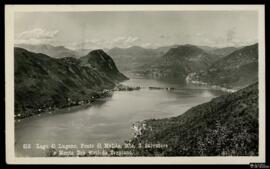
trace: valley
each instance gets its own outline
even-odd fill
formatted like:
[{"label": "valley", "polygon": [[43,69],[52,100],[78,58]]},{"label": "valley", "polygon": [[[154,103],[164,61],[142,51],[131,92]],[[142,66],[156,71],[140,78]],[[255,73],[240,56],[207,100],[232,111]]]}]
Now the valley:
[{"label": "valley", "polygon": [[[121,145],[128,141],[135,148],[139,142],[150,146],[146,149],[136,149],[128,156],[200,156],[207,155],[222,156],[239,155],[244,156],[248,155],[253,156],[258,154],[257,140],[258,118],[258,44],[236,48],[232,47],[224,48],[215,48],[187,44],[185,45],[174,45],[151,49],[135,46],[128,48],[113,48],[105,51],[101,49],[91,50],[82,56],[72,55],[75,51],[68,49],[71,55],[47,55],[55,52],[55,48],[46,48],[46,53],[39,48],[31,46],[36,50],[26,49],[15,47],[15,134],[16,140],[15,147],[18,156],[31,156],[38,157],[47,156],[51,148],[35,149],[30,152],[22,148],[24,143],[47,145],[52,143],[65,145],[80,144],[94,145],[100,143]],[[76,156],[73,152],[61,150],[63,156]],[[166,148],[152,148],[151,145],[166,144]],[[223,138],[224,142],[217,138]]]}]

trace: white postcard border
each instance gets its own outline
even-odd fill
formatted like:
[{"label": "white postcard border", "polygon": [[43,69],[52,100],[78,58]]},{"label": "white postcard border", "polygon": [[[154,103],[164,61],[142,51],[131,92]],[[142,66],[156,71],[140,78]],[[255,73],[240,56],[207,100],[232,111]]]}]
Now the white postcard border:
[{"label": "white postcard border", "polygon": [[[6,5],[5,8],[5,84],[6,108],[5,112],[6,128],[6,162],[9,164],[246,164],[258,162],[265,162],[265,83],[265,26],[264,5]],[[84,11],[221,11],[258,11],[258,32],[259,54],[259,156],[249,157],[236,156],[222,157],[63,157],[15,157],[14,140],[15,139],[14,132],[14,55],[14,12],[51,12]]]}]

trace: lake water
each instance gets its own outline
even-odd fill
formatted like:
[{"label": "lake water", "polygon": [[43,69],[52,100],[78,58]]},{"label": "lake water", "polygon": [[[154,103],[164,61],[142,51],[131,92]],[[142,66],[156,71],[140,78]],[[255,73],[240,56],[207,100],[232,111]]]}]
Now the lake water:
[{"label": "lake water", "polygon": [[[43,145],[58,144],[76,144],[78,145],[82,143],[86,144],[107,143],[122,143],[126,140],[131,139],[133,130],[130,128],[134,122],[154,118],[163,118],[176,116],[180,115],[190,108],[199,104],[209,101],[213,98],[225,93],[220,91],[204,88],[162,82],[155,80],[135,77],[122,83],[131,86],[141,86],[142,90],[130,91],[117,91],[113,93],[112,97],[100,99],[91,106],[87,105],[59,110],[51,113],[47,113],[21,120],[15,124],[15,150],[17,156],[46,156],[45,150],[37,149],[37,144]],[[174,87],[177,89],[172,91],[162,90],[149,90],[148,86],[161,87]],[[23,144],[31,144],[31,149],[23,149]]]}]

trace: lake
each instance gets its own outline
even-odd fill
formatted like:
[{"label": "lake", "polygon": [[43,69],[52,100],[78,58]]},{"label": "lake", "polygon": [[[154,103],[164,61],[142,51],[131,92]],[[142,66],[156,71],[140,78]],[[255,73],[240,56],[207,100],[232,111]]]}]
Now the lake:
[{"label": "lake", "polygon": [[[132,139],[132,124],[139,121],[156,118],[166,118],[180,115],[190,108],[199,104],[209,101],[213,98],[225,93],[211,89],[174,83],[167,83],[156,80],[143,78],[134,76],[129,80],[122,83],[131,86],[141,86],[142,90],[126,91],[115,91],[111,97],[99,99],[93,104],[80,106],[58,110],[54,112],[46,113],[21,120],[15,123],[15,148],[16,156],[45,156],[46,154],[41,145],[60,144],[76,144],[117,143],[121,144],[126,140]],[[149,86],[160,87],[174,87],[176,90],[152,90],[148,89]],[[23,144],[31,144],[31,149],[23,149]],[[38,148],[36,144],[40,144]]]}]

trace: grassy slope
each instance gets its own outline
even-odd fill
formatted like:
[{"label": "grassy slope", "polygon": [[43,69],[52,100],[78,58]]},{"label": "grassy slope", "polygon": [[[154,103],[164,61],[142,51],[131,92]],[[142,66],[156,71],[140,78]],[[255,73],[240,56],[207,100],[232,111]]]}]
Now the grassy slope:
[{"label": "grassy slope", "polygon": [[49,107],[55,107],[59,108],[67,106],[73,102],[77,103],[82,100],[86,101],[92,98],[92,96],[98,96],[99,92],[106,88],[112,88],[115,86],[115,82],[112,78],[100,73],[93,68],[80,65],[80,61],[74,58],[69,58],[55,59],[43,54],[39,54],[30,52],[21,48],[15,48],[15,114],[21,114],[21,117],[28,116],[37,113],[46,109]]},{"label": "grassy slope", "polygon": [[258,84],[256,83],[235,93],[230,94],[218,97],[207,103],[196,106],[192,108],[182,115],[172,118],[167,119],[151,120],[145,121],[148,130],[144,130],[142,135],[132,141],[135,145],[140,142],[144,144],[148,142],[153,143],[159,143],[168,144],[169,147],[164,149],[137,149],[134,155],[157,156],[167,155],[172,156],[213,156],[226,155],[241,156],[258,155]]},{"label": "grassy slope", "polygon": [[255,82],[258,80],[258,44],[253,44],[255,45],[248,46],[235,51],[229,55],[223,58],[212,64],[206,72],[202,73],[199,74],[199,78],[198,80],[211,84],[229,87],[242,88],[240,87],[246,86]]}]

